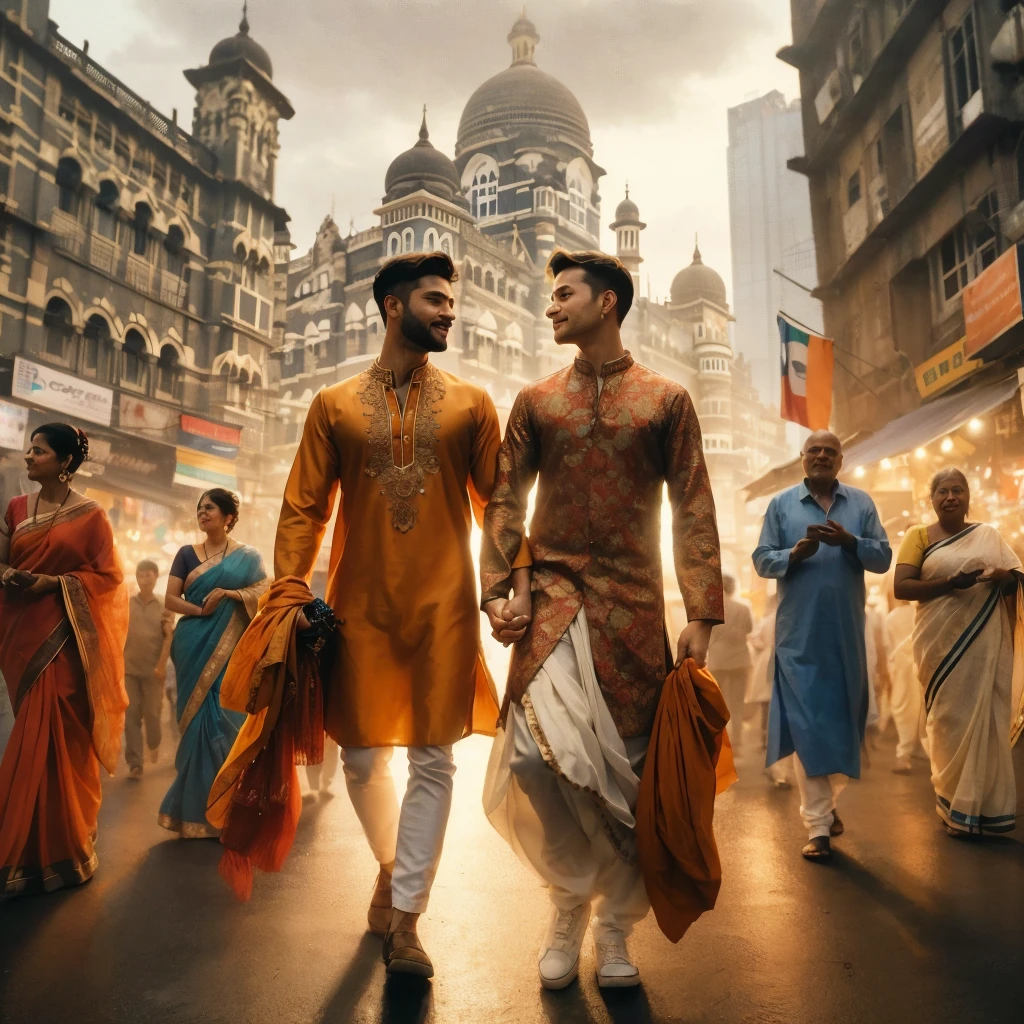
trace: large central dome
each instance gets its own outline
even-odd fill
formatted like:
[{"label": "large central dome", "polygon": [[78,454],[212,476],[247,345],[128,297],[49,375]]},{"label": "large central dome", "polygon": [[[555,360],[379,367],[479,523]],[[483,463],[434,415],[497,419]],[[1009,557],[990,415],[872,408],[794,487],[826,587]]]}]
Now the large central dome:
[{"label": "large central dome", "polygon": [[587,118],[578,100],[565,85],[536,66],[533,53],[539,37],[532,23],[524,17],[517,21],[507,38],[514,52],[512,65],[482,84],[468,100],[460,121],[455,153],[457,158],[466,151],[501,137],[516,136],[528,130],[538,131],[552,140],[563,139],[592,157],[593,151]]}]

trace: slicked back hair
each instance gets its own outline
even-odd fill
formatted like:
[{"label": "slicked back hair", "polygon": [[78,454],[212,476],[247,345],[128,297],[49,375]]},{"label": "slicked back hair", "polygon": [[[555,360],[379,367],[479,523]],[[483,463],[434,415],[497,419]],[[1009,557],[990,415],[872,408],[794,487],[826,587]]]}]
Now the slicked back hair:
[{"label": "slicked back hair", "polygon": [[614,291],[617,300],[616,311],[617,322],[621,325],[631,307],[634,296],[634,287],[631,273],[619,259],[599,251],[574,251],[556,250],[551,256],[547,264],[547,272],[553,280],[562,271],[576,267],[583,271],[585,279],[595,296],[607,290]]},{"label": "slicked back hair", "polygon": [[383,320],[388,321],[384,300],[389,295],[394,295],[405,304],[416,282],[425,277],[436,276],[454,284],[458,279],[458,273],[451,258],[447,253],[440,250],[427,253],[412,253],[396,256],[386,261],[376,273],[373,283],[373,295]]}]

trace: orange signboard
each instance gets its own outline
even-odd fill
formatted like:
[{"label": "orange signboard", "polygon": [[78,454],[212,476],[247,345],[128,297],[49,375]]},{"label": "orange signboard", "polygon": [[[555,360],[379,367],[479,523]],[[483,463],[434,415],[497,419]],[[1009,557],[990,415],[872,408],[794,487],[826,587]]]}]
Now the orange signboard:
[{"label": "orange signboard", "polygon": [[969,358],[974,357],[1023,319],[1020,277],[1017,246],[1012,246],[963,290],[963,307],[966,329],[965,355]]}]

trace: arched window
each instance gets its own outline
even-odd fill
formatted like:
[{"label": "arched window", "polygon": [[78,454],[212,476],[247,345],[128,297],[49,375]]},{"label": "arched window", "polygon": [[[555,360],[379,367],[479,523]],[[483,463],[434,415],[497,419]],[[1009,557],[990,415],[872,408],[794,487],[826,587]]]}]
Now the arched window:
[{"label": "arched window", "polygon": [[389,236],[388,245],[388,257],[396,256],[399,252],[400,244],[400,238],[397,233],[393,233]]},{"label": "arched window", "polygon": [[56,181],[58,188],[58,205],[60,210],[72,216],[77,217],[82,179],[82,170],[80,164],[72,158],[64,157],[59,160],[56,175]]},{"label": "arched window", "polygon": [[180,374],[179,369],[179,360],[177,350],[171,345],[165,345],[161,348],[158,365],[157,391],[175,398],[180,398],[179,389]]},{"label": "arched window", "polygon": [[497,176],[494,170],[483,169],[473,177],[471,194],[472,208],[474,214],[479,220],[494,216],[497,212]]},{"label": "arched window", "polygon": [[130,330],[126,335],[123,345],[122,376],[122,382],[140,386],[145,386],[145,370],[144,355],[146,348],[143,337],[136,330]]},{"label": "arched window", "polygon": [[96,207],[96,218],[95,229],[96,233],[105,238],[116,241],[117,213],[120,198],[119,189],[114,181],[106,179],[101,182],[95,203]]},{"label": "arched window", "polygon": [[439,248],[437,232],[432,227],[425,232],[424,238],[423,249],[426,252],[431,252],[436,250]]},{"label": "arched window", "polygon": [[134,240],[133,251],[137,255],[146,257],[149,238],[149,228],[152,218],[152,211],[147,203],[138,203],[135,208],[134,229]]},{"label": "arched window", "polygon": [[412,252],[414,248],[414,233],[412,228],[407,228],[403,230],[402,237],[402,252],[407,253]]},{"label": "arched window", "polygon": [[68,358],[73,330],[72,311],[68,303],[54,296],[48,303],[44,313],[45,337],[45,345],[44,350],[46,354],[64,360]]},{"label": "arched window", "polygon": [[471,281],[473,278],[473,266],[470,260],[467,258],[464,262],[464,268],[463,275],[465,279]]},{"label": "arched window", "polygon": [[482,275],[481,268],[477,266],[473,268],[473,281],[476,286],[481,286],[482,280]]},{"label": "arched window", "polygon": [[311,294],[312,288],[310,281],[304,281],[301,286],[301,295],[304,296]]},{"label": "arched window", "polygon": [[570,213],[570,221],[575,224],[586,227],[586,200],[583,191],[582,183],[577,179],[572,179],[569,183]]},{"label": "arched window", "polygon": [[487,271],[484,280],[484,288],[491,292],[495,292],[495,281],[494,276],[491,271]]},{"label": "arched window", "polygon": [[168,272],[180,277],[184,262],[184,245],[185,239],[183,230],[179,225],[173,224],[169,226],[164,245],[167,254],[166,261]]},{"label": "arched window", "polygon": [[110,328],[106,319],[98,314],[93,314],[86,322],[83,334],[84,340],[82,363],[82,371],[84,375],[106,378],[109,374],[109,359],[112,348]]},{"label": "arched window", "polygon": [[440,240],[440,249],[442,251],[450,256],[452,255],[452,239],[450,234],[446,233]]}]

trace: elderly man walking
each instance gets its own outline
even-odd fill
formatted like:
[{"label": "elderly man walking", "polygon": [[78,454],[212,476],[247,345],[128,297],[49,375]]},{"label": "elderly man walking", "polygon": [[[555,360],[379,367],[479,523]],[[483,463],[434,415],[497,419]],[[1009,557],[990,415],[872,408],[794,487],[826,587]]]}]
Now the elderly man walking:
[{"label": "elderly man walking", "polygon": [[830,838],[842,834],[843,828],[835,804],[848,779],[860,776],[860,754],[868,708],[868,669],[865,651],[865,570],[884,575],[893,555],[870,495],[836,480],[843,462],[840,439],[828,431],[818,431],[810,435],[802,448],[804,482],[777,495],[769,505],[753,560],[758,575],[778,580],[775,677],[769,719],[767,761],[768,766],[794,752],[803,823],[810,837],[802,856],[821,861],[831,856]]}]

